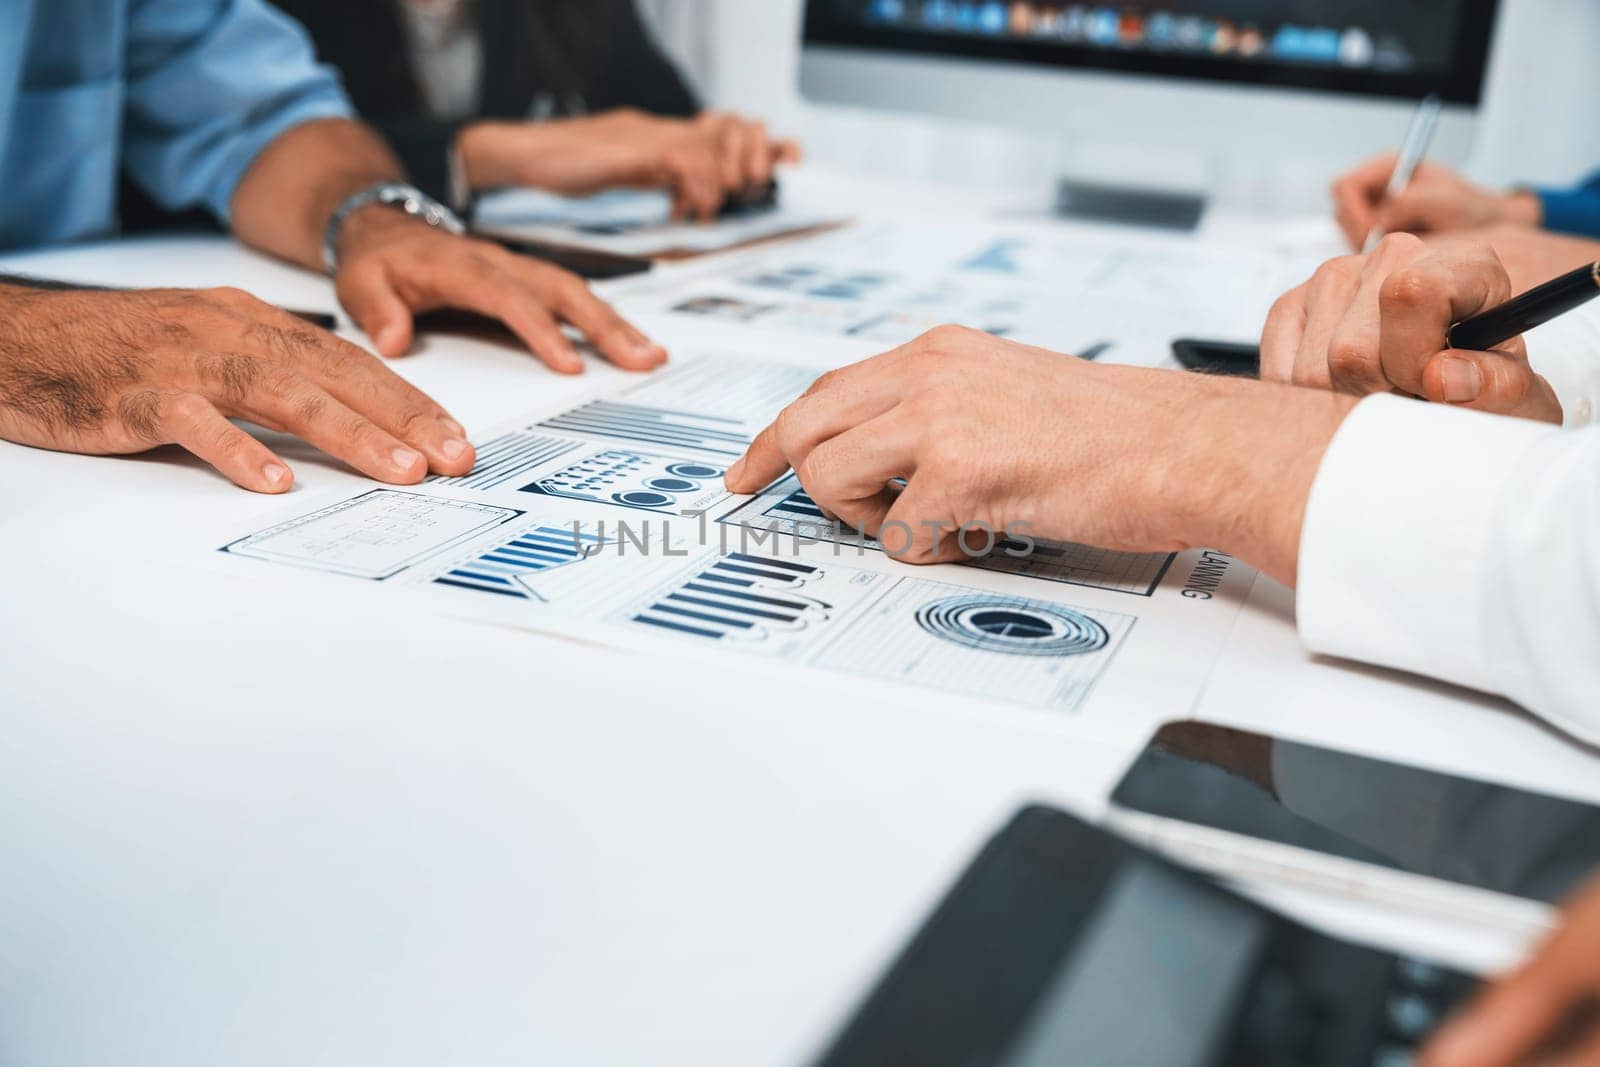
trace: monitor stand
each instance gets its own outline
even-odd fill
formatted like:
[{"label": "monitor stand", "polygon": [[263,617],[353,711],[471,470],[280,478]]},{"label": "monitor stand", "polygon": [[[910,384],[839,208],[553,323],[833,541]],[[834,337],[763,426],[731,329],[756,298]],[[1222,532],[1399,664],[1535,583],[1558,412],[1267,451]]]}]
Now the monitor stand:
[{"label": "monitor stand", "polygon": [[1170,191],[1069,178],[1059,180],[1055,212],[1059,216],[1078,220],[1150,227],[1175,231],[1192,231],[1198,227],[1206,205],[1206,197],[1197,193],[1174,190]]}]

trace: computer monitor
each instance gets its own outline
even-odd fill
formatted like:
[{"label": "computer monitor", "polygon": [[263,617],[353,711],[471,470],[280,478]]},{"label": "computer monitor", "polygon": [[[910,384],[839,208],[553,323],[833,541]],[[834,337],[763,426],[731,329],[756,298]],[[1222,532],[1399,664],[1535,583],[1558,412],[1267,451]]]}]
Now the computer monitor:
[{"label": "computer monitor", "polygon": [[[1167,160],[1176,151],[1203,158],[1195,172],[1212,192],[1228,182],[1259,181],[1259,165],[1293,159],[1320,175],[1370,152],[1396,147],[1420,98],[1437,93],[1446,105],[1431,157],[1460,161],[1468,152],[1500,0],[1163,0],[1157,3],[1080,4],[1046,0],[806,0],[801,92],[815,101],[923,112],[1025,127],[1107,154],[1109,145],[1148,150],[1124,153],[1135,172],[1141,160]],[[1161,185],[1163,173],[1126,173],[1133,185]]]}]

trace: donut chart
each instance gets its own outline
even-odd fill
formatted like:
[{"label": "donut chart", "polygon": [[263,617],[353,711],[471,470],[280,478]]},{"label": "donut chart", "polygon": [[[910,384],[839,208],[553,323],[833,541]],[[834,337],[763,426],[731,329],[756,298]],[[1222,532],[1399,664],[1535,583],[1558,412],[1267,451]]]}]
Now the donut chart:
[{"label": "donut chart", "polygon": [[1019,598],[976,594],[942,598],[923,605],[915,615],[920,628],[935,638],[971,649],[1010,655],[1057,658],[1089,654],[1106,648],[1111,637],[1101,622],[1072,609]]}]

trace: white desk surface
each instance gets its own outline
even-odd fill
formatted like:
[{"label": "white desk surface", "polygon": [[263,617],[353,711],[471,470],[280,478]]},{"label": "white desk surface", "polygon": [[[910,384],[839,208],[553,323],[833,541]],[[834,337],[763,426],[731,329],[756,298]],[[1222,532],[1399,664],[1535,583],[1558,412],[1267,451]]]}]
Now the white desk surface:
[{"label": "white desk surface", "polygon": [[[775,689],[757,663],[731,658],[713,690],[665,655],[629,655],[426,615],[387,612],[387,604],[191,566],[211,532],[272,510],[172,449],[134,460],[67,456],[0,444],[0,1062],[22,1065],[407,1064],[798,1064],[817,1049],[977,846],[1023,798],[1045,798],[1094,816],[1143,737],[1086,739],[1060,718],[929,711],[910,693],[897,705],[864,704],[842,678],[821,675]],[[1173,710],[1600,800],[1597,758],[1504,704],[1402,676],[1308,658],[1296,642],[1288,591],[1260,582],[1198,708]],[[203,238],[90,248],[12,259],[5,267],[111,283],[242,285],[283,304],[333,309],[326,282]],[[396,366],[480,431],[576,383],[545,373],[527,356],[479,341],[433,341]],[[1486,964],[1507,958],[1516,945],[1415,920],[1285,896],[1291,909],[1348,933]],[[790,194],[880,213],[972,214],[1005,206],[994,199],[901,190],[800,173]],[[290,448],[303,493],[360,483],[303,448]],[[644,322],[670,345],[675,324]]]}]

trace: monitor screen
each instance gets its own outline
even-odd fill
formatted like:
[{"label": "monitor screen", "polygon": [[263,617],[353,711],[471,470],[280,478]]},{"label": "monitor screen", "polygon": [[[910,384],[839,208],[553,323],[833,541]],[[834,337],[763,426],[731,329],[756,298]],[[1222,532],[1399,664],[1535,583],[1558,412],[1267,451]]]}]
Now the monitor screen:
[{"label": "monitor screen", "polygon": [[1043,0],[1004,3],[999,0],[807,0],[806,43],[925,55],[975,58],[1089,70],[1290,87],[1344,93],[1414,99],[1435,92],[1451,103],[1478,104],[1498,0],[1164,0],[1160,3],[1082,4]]}]

